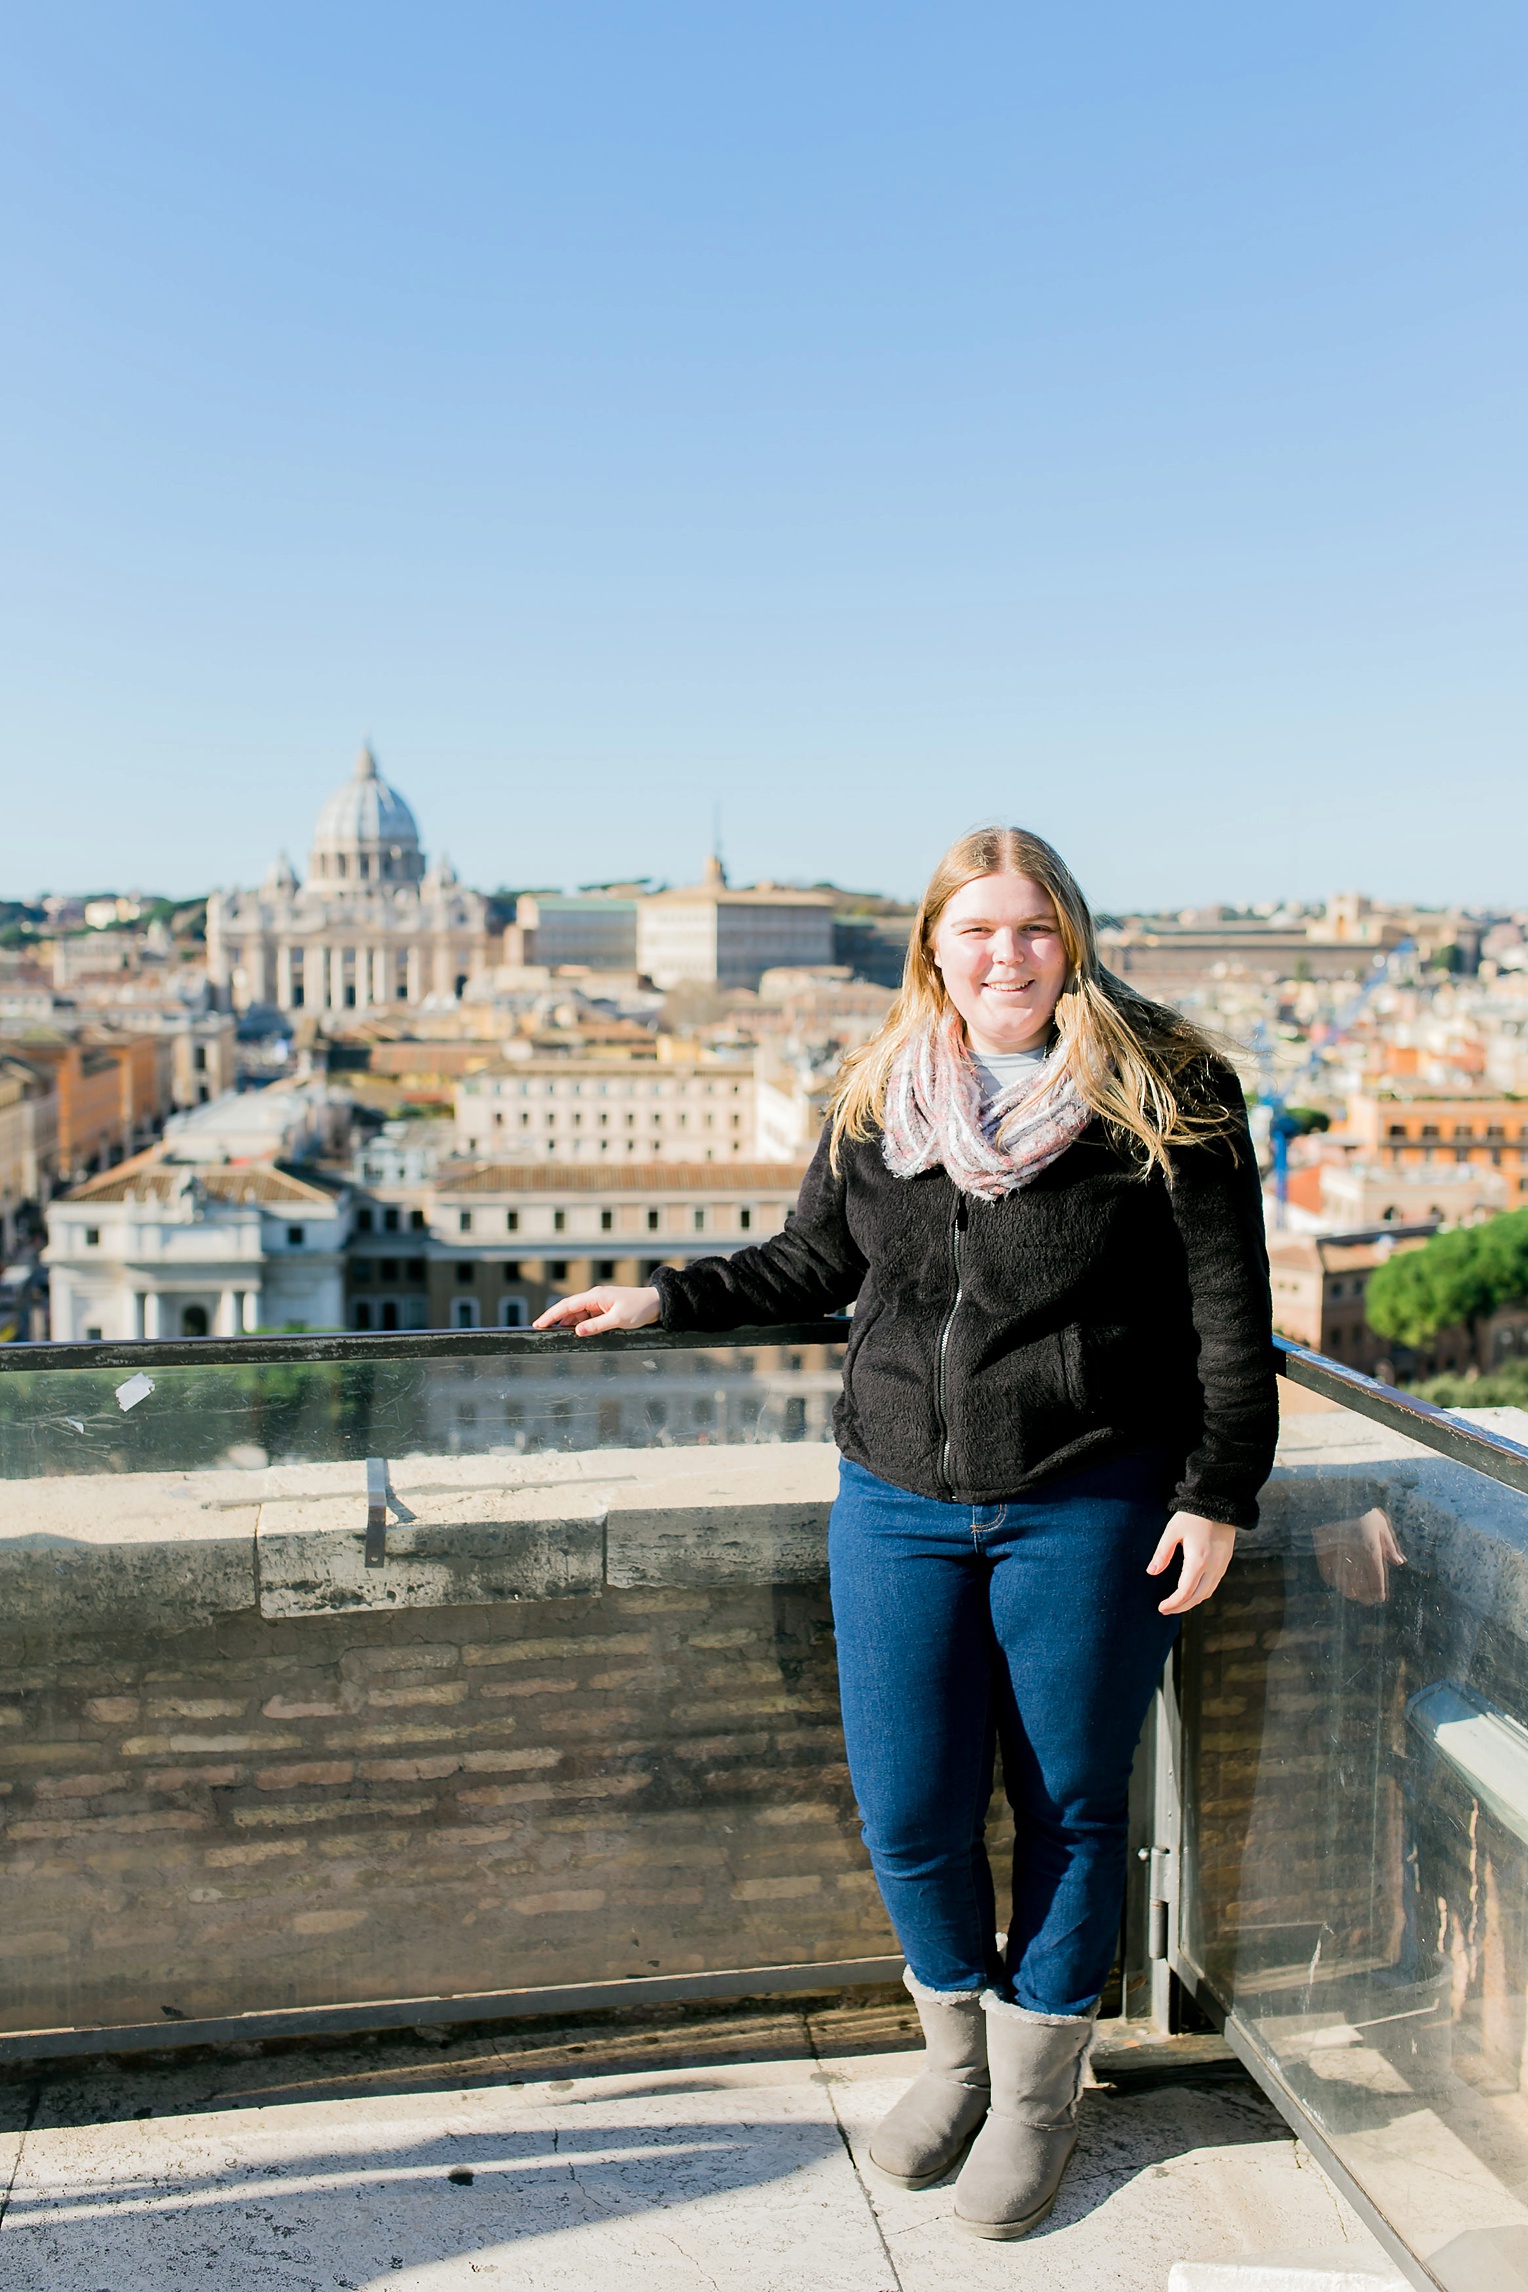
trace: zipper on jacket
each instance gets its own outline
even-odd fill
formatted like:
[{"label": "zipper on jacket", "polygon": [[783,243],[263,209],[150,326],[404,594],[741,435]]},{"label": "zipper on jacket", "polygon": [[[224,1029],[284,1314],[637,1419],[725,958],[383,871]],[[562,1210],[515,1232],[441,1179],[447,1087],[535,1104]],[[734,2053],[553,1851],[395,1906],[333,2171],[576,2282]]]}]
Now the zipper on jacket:
[{"label": "zipper on jacket", "polygon": [[953,1493],[951,1473],[951,1441],[947,1401],[947,1356],[952,1329],[963,1298],[962,1241],[966,1225],[967,1205],[963,1196],[958,1198],[950,1226],[950,1244],[954,1286],[953,1300],[940,1332],[937,1358],[936,1407],[942,1434],[940,1472],[944,1485]]}]

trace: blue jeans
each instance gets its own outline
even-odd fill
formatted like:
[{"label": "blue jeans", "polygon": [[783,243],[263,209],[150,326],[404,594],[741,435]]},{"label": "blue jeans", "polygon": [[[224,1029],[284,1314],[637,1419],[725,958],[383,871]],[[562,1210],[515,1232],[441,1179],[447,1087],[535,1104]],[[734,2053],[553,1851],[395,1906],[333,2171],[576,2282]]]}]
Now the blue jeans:
[{"label": "blue jeans", "polygon": [[[1058,1479],[1019,1499],[976,1507],[935,1501],[897,1489],[846,1458],[830,1523],[830,1567],[844,1729],[866,1844],[887,1910],[914,1978],[932,1989],[963,1992],[987,1984],[1031,2011],[1083,2014],[1101,1994],[1118,1942],[1125,1873],[1128,1780],[1137,1739],[1178,1625],[1156,1611],[1176,1576],[1148,1577],[1144,1570],[1168,1517],[1164,1460],[1156,1451],[1134,1453]],[[1017,1830],[1006,1962],[996,1952],[994,1889],[983,1837],[998,1743]]]}]

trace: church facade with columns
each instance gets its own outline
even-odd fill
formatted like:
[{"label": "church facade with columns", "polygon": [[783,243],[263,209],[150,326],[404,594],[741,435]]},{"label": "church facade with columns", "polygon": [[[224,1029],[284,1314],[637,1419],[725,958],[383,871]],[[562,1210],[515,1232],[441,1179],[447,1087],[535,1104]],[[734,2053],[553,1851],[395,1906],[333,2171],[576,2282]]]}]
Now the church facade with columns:
[{"label": "church facade with columns", "polygon": [[361,750],[352,777],[324,805],[316,825],[306,883],[300,881],[284,855],[255,890],[216,891],[207,902],[208,975],[221,1007],[242,1010],[261,1004],[289,1012],[346,1013],[453,1005],[492,961],[486,898],[462,886],[444,857],[427,868],[416,822],[407,803],[380,774],[369,745]]},{"label": "church facade with columns", "polygon": [[48,1207],[51,1334],[67,1342],[240,1335],[262,1330],[342,1328],[345,1311],[344,1249],[351,1217],[349,1188],[314,1181],[270,1164],[184,1165],[154,1150],[84,1182]]}]

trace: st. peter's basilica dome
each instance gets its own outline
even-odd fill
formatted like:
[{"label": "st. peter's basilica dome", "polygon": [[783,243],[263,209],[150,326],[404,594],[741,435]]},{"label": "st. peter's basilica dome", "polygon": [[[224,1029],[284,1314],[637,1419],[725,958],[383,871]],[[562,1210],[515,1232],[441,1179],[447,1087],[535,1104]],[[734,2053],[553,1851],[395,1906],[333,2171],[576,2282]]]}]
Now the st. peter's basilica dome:
[{"label": "st. peter's basilica dome", "polygon": [[418,884],[425,872],[417,825],[407,803],[380,775],[369,745],[361,748],[352,777],[325,803],[317,822],[310,860],[310,882],[329,888],[339,885]]}]

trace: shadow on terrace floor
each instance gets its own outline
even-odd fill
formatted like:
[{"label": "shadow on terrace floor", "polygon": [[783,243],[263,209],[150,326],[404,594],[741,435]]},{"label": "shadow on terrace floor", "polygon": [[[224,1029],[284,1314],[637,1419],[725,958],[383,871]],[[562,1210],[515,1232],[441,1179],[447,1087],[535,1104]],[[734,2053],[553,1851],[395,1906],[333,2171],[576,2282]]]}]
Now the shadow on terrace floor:
[{"label": "shadow on terrace floor", "polygon": [[151,2292],[213,2277],[242,2291],[491,2285],[537,2292],[704,2292],[979,2292],[1060,2280],[1084,2288],[1155,2286],[1173,2256],[1243,2248],[1264,2216],[1303,2203],[1324,2221],[1333,2193],[1301,2188],[1292,2142],[1268,2105],[1213,2038],[1125,2048],[1106,2032],[1102,2089],[1086,2096],[1078,2159],[1053,2218],[1026,2247],[974,2246],[949,2221],[949,2188],[908,2196],[878,2188],[862,2164],[867,2133],[908,2073],[917,2029],[906,1999],[884,1995],[613,2017],[32,2065],[0,2083],[0,2191],[15,2173],[0,2232],[0,2274],[9,2292]]},{"label": "shadow on terrace floor", "polygon": [[[9,2064],[0,2068],[0,2132],[91,2125],[281,2104],[462,2090],[586,2075],[691,2069],[907,2052],[921,2043],[915,2013],[900,1986],[782,2003],[775,1999],[719,2010],[707,2004],[487,2024],[424,2026],[363,2036],[317,2037]],[[1254,2091],[1244,2072],[1214,2036],[1122,2045],[1106,2025],[1095,2054],[1099,2081],[1133,2091],[1166,2083],[1225,2083]]]}]

